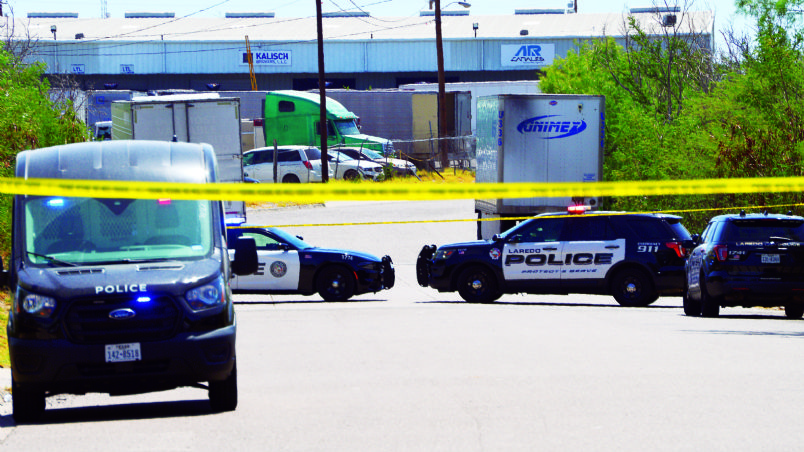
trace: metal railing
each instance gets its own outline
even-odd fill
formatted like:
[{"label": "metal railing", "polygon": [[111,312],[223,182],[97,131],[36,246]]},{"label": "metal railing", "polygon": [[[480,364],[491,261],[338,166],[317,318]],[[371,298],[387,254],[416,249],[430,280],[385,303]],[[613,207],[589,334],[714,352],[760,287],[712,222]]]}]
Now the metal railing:
[{"label": "metal railing", "polygon": [[392,140],[395,152],[398,157],[412,161],[420,170],[445,170],[441,152],[446,152],[447,167],[471,170],[476,168],[476,146],[477,140],[475,136],[460,136],[456,137],[434,138],[416,140]]}]

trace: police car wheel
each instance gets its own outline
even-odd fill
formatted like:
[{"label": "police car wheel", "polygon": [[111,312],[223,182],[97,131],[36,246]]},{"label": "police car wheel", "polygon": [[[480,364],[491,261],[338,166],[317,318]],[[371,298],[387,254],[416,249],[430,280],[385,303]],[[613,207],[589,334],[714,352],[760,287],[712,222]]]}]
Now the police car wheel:
[{"label": "police car wheel", "polygon": [[345,180],[356,180],[360,179],[360,175],[357,171],[353,170],[348,170],[343,176]]},{"label": "police car wheel", "polygon": [[225,380],[219,381],[209,381],[208,396],[212,410],[216,412],[233,411],[237,408],[238,400],[237,375],[236,362],[231,373]]},{"label": "police car wheel", "polygon": [[651,281],[644,272],[638,269],[625,269],[617,273],[614,277],[612,284],[612,294],[615,299],[621,306],[632,307],[644,307],[654,302],[658,297],[653,288]]},{"label": "police car wheel", "polygon": [[798,304],[789,304],[785,306],[785,314],[787,318],[796,319],[801,319],[804,315],[804,305]]},{"label": "police car wheel", "polygon": [[24,390],[19,387],[12,376],[12,401],[13,417],[16,423],[20,424],[23,423],[35,422],[39,419],[45,410],[46,405],[45,398],[45,393],[42,391]]},{"label": "police car wheel", "polygon": [[685,289],[684,293],[682,297],[684,313],[688,316],[701,316],[701,305],[700,301],[692,299],[689,295],[688,289]]},{"label": "police car wheel", "polygon": [[706,317],[719,317],[719,300],[708,293],[705,281],[705,276],[702,271],[700,278],[701,292],[701,316]]},{"label": "police car wheel", "polygon": [[322,270],[316,280],[316,288],[320,296],[326,301],[345,301],[353,296],[355,288],[355,282],[352,272],[343,267],[337,266],[332,266]]},{"label": "police car wheel", "polygon": [[489,303],[498,299],[502,294],[498,291],[497,283],[492,273],[488,270],[479,266],[473,266],[463,270],[460,274],[457,281],[459,294],[466,302],[473,303]]}]

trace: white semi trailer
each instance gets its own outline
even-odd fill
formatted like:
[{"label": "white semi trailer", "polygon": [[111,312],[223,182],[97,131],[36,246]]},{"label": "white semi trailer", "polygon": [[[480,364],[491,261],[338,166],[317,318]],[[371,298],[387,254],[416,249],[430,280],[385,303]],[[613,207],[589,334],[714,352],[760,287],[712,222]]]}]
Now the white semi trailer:
[{"label": "white semi trailer", "polygon": [[[116,101],[112,103],[112,140],[122,139],[172,141],[211,144],[217,159],[220,182],[243,182],[240,106],[239,98],[224,98],[214,93],[207,94],[187,94],[139,97],[124,101]],[[224,205],[226,216],[245,218],[245,203],[241,201],[226,201]]]},{"label": "white semi trailer", "polygon": [[[523,182],[593,182],[602,180],[605,114],[605,100],[603,96],[588,95],[512,94],[482,97],[478,99],[477,135],[478,136],[476,183]],[[529,216],[552,211],[564,211],[570,205],[583,204],[595,209],[600,205],[600,198],[541,198],[477,199],[474,207],[478,216],[478,239],[487,239],[514,226],[516,217]]]}]

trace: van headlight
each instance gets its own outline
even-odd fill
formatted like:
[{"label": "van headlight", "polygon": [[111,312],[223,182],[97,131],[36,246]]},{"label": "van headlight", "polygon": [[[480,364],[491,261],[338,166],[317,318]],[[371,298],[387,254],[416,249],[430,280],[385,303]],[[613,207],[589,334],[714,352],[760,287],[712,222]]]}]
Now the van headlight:
[{"label": "van headlight", "polygon": [[33,293],[29,293],[22,299],[22,309],[29,314],[46,318],[50,317],[55,310],[56,304],[56,300],[51,297]]},{"label": "van headlight", "polygon": [[199,311],[220,306],[225,303],[225,294],[222,274],[215,279],[204,285],[191,289],[186,292],[186,299],[190,307],[195,311]]}]

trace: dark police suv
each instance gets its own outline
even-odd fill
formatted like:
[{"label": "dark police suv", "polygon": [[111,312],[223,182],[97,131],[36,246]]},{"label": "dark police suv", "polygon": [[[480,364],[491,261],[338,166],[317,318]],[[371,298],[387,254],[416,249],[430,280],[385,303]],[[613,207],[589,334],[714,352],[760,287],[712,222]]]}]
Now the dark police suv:
[{"label": "dark police suv", "polygon": [[687,289],[684,295],[684,310],[687,315],[696,316],[715,317],[719,315],[719,308],[738,306],[747,307],[762,306],[767,307],[784,306],[788,318],[801,318],[804,313],[804,217],[788,215],[764,214],[747,214],[743,211],[739,214],[717,216],[711,219],[701,235],[695,237],[696,247],[691,251],[686,267]]},{"label": "dark police suv", "polygon": [[618,212],[583,213],[584,209],[571,209],[568,213],[543,214],[522,223],[490,240],[451,244],[438,247],[430,245],[423,248],[417,261],[417,277],[419,285],[432,287],[442,292],[457,291],[466,302],[492,302],[505,293],[562,294],[574,293],[611,294],[622,306],[645,306],[655,301],[659,295],[680,295],[684,286],[685,243],[691,245],[691,237],[677,216],[662,214],[629,214]]}]

